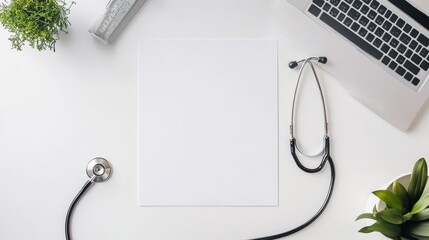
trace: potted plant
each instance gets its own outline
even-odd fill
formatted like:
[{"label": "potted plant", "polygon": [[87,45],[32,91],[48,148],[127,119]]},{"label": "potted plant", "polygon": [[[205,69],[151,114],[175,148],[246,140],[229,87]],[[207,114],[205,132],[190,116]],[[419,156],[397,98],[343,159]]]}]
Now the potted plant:
[{"label": "potted plant", "polygon": [[380,209],[374,206],[372,213],[364,213],[358,216],[356,220],[365,219],[370,219],[375,221],[372,225],[364,227],[358,231],[364,233],[379,232],[388,238],[398,240],[402,239],[417,240],[429,240],[429,188],[427,172],[427,165],[425,159],[423,157],[415,163],[408,186],[407,187],[395,180],[391,185],[391,189],[374,191],[373,194],[382,201],[386,205]]},{"label": "potted plant", "polygon": [[55,51],[55,44],[59,37],[60,32],[67,33],[67,28],[70,24],[68,17],[73,1],[68,7],[64,0],[5,0],[0,6],[0,21],[5,28],[12,34],[9,38],[12,44],[12,49],[21,50],[23,46],[27,43],[33,48],[40,50],[44,50],[47,49]]}]

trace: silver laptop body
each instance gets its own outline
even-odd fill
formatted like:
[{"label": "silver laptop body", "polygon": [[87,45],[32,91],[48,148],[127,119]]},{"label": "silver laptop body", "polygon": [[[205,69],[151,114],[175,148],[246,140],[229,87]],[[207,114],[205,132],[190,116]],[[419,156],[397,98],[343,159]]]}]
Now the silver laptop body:
[{"label": "silver laptop body", "polygon": [[287,0],[294,6],[313,21],[297,20],[290,37],[298,42],[309,52],[327,56],[330,63],[325,67],[351,95],[374,112],[401,130],[409,129],[418,112],[423,106],[429,95],[429,18],[425,12],[429,12],[429,1],[422,0],[413,2],[402,0]]}]

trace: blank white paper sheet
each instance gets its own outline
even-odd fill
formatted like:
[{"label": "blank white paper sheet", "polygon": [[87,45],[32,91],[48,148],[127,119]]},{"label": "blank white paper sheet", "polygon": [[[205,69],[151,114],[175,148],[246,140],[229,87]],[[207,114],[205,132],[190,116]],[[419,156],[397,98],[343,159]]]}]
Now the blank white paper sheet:
[{"label": "blank white paper sheet", "polygon": [[278,206],[278,109],[277,42],[269,40],[141,40],[139,46],[139,206]]}]

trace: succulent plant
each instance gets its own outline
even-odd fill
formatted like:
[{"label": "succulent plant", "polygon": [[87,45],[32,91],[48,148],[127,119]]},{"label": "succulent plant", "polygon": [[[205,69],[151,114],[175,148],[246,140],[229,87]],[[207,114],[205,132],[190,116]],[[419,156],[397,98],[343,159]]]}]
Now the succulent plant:
[{"label": "succulent plant", "polygon": [[391,190],[381,190],[375,191],[372,193],[385,203],[386,207],[379,211],[375,205],[372,213],[364,213],[358,216],[356,220],[365,219],[371,219],[376,222],[372,225],[361,228],[358,232],[366,233],[379,232],[388,238],[398,240],[402,239],[417,240],[429,240],[429,188],[427,172],[427,165],[425,159],[423,157],[415,163],[409,184],[407,188],[397,181],[393,182]]}]

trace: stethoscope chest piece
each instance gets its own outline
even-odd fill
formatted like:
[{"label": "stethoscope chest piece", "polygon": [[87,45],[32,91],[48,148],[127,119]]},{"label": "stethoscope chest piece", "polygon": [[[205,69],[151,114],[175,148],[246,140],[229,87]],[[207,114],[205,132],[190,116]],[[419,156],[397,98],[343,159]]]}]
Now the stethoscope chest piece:
[{"label": "stethoscope chest piece", "polygon": [[100,157],[98,157],[91,160],[90,161],[87,166],[86,170],[87,174],[90,178],[94,178],[93,182],[101,182],[107,180],[111,175],[112,171],[110,163],[105,159]]}]

